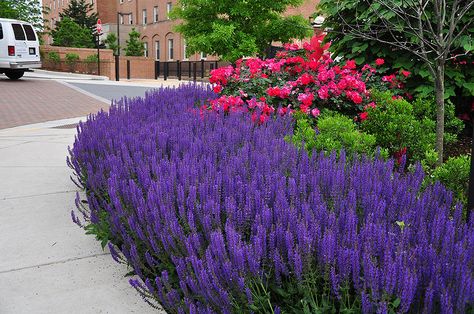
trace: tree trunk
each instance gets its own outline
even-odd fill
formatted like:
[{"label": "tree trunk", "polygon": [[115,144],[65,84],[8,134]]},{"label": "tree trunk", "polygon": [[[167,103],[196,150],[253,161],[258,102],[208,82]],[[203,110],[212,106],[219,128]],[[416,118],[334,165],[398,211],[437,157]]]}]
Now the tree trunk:
[{"label": "tree trunk", "polygon": [[437,111],[436,136],[436,150],[438,154],[438,158],[437,165],[441,165],[443,161],[444,139],[444,131],[445,109],[445,102],[444,98],[445,94],[445,86],[444,82],[445,72],[445,65],[443,61],[437,61],[436,67],[435,84],[435,95]]}]

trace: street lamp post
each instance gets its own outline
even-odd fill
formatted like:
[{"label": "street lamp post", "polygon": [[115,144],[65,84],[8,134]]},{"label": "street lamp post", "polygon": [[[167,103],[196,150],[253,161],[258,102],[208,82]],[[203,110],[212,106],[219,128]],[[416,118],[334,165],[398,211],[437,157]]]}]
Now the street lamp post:
[{"label": "street lamp post", "polygon": [[130,15],[133,13],[125,13],[117,12],[117,52],[115,55],[115,71],[116,81],[119,81],[120,79],[120,49],[121,51],[120,44],[120,16]]}]

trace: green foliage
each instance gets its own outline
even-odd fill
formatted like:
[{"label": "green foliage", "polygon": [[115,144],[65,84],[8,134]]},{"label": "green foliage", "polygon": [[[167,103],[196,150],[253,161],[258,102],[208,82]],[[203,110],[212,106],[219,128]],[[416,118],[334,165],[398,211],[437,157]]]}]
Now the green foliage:
[{"label": "green foliage", "polygon": [[71,19],[66,17],[58,23],[55,29],[51,33],[53,37],[53,45],[56,46],[70,47],[85,48],[91,48],[95,46],[92,40],[92,34],[90,30],[86,28],[82,27]]},{"label": "green foliage", "polygon": [[69,18],[82,27],[91,30],[96,25],[98,17],[97,13],[93,13],[94,7],[89,1],[81,0],[71,0],[68,6],[60,15],[62,19]]},{"label": "green foliage", "polygon": [[143,56],[144,54],[144,45],[142,41],[140,39],[140,33],[134,28],[133,27],[131,31],[129,34],[129,40],[126,41],[127,46],[126,44],[125,52],[126,56]]},{"label": "green foliage", "polygon": [[[361,132],[357,129],[357,125],[349,118],[336,113],[330,113],[328,111],[320,117],[317,122],[317,128],[315,129],[312,124],[312,119],[303,114],[296,114],[297,119],[296,124],[296,129],[291,140],[297,147],[303,146],[310,154],[314,150],[318,152],[323,151],[326,155],[330,155],[332,151],[336,151],[338,156],[342,148],[346,151],[346,155],[350,157],[356,154],[374,155],[376,147],[376,136]],[[381,154],[384,157],[388,157],[386,151],[382,151]]]},{"label": "green foliage", "polygon": [[[459,134],[463,131],[464,127],[463,121],[456,117],[455,110],[455,106],[452,104],[445,104],[445,133],[444,135],[445,143],[452,143],[456,141]],[[415,116],[420,120],[427,118],[436,121],[436,107],[434,99],[430,98],[418,98],[412,103]]]},{"label": "green foliage", "polygon": [[115,33],[108,33],[106,38],[104,42],[106,44],[107,48],[113,50],[114,55],[117,55],[118,53],[118,49],[119,47],[117,43],[117,37]]},{"label": "green foliage", "polygon": [[430,175],[437,166],[438,156],[437,152],[433,149],[431,149],[425,152],[425,157],[421,160],[421,164],[426,174]]},{"label": "green foliage", "polygon": [[52,51],[48,53],[47,59],[54,64],[59,64],[60,62],[60,57],[58,53],[59,52]]},{"label": "green foliage", "polygon": [[[283,279],[280,285],[273,284],[269,284],[267,280],[257,279],[250,279],[248,285],[252,294],[253,304],[248,304],[248,308],[243,308],[235,302],[233,305],[236,313],[247,313],[249,312],[259,314],[275,313],[275,304],[279,304],[281,313],[297,313],[301,314],[324,313],[344,313],[348,314],[361,312],[361,305],[360,298],[352,295],[350,289],[350,283],[346,282],[341,282],[340,294],[341,298],[337,299],[332,296],[331,291],[328,271],[318,271],[313,269],[305,272],[301,282],[294,279]],[[393,298],[387,297],[389,307],[394,309],[399,306],[399,301]]]},{"label": "green foliage", "polygon": [[80,58],[78,54],[74,53],[67,53],[65,56],[66,63],[71,64],[69,63],[74,63],[78,61],[79,61]]},{"label": "green foliage", "polygon": [[[84,0],[71,0],[67,8],[60,14],[61,18],[61,21],[56,23],[56,29],[62,27],[63,21],[67,19],[71,20],[81,27],[72,29],[70,30],[75,32],[70,34],[70,37],[76,37],[77,39],[72,47],[84,47],[91,48],[96,46],[96,44],[92,29],[96,24],[98,17],[96,13],[92,12],[94,8],[92,4],[87,2]],[[54,33],[53,36],[54,39]]]},{"label": "green foliage", "polygon": [[74,71],[77,63],[79,60],[80,59],[78,54],[74,53],[67,53],[65,57],[66,64],[69,66],[69,70],[72,71]]},{"label": "green foliage", "polygon": [[42,16],[43,11],[41,5],[41,1],[37,0],[0,0],[0,18],[4,18],[15,19],[25,21],[31,23],[37,31],[43,31],[44,20]]},{"label": "green foliage", "polygon": [[86,63],[96,63],[98,62],[98,58],[97,54],[95,54],[87,56],[84,60]]},{"label": "green foliage", "polygon": [[99,218],[97,222],[93,224],[92,222],[84,227],[86,234],[95,236],[96,240],[100,242],[103,250],[107,244],[112,238],[111,232],[110,225],[108,221],[108,213],[104,210],[99,211]]},{"label": "green foliage", "polygon": [[439,181],[454,193],[455,198],[465,204],[467,203],[467,196],[469,180],[470,164],[470,155],[461,155],[461,156],[449,158],[446,162],[434,170],[431,176],[431,182]]},{"label": "green foliage", "polygon": [[287,42],[291,39],[307,37],[311,32],[311,28],[307,20],[300,16],[282,16],[288,7],[300,5],[303,0],[280,0],[270,1],[257,0],[253,1],[237,0],[180,0],[181,6],[176,6],[171,15],[172,19],[179,19],[183,22],[175,28],[187,39],[187,49],[189,53],[204,52],[208,54],[219,55],[223,60],[234,61],[244,56],[253,56],[257,53],[263,55],[273,41]]},{"label": "green foliage", "polygon": [[372,96],[377,104],[377,108],[368,108],[368,118],[361,123],[362,130],[375,136],[377,145],[387,149],[390,154],[394,155],[406,148],[407,158],[415,160],[421,160],[425,157],[425,152],[434,149],[435,139],[435,121],[425,117],[418,119],[412,105],[408,101],[401,99],[392,99],[390,92],[381,93],[376,91],[372,91]]},{"label": "green foliage", "polygon": [[[331,49],[335,56],[343,56],[349,59],[355,59],[358,64],[372,63],[376,58],[384,58],[388,67],[409,69],[413,73],[407,81],[407,88],[419,96],[424,97],[433,95],[434,89],[434,80],[425,62],[404,50],[395,48],[387,44],[382,44],[378,41],[352,37],[347,30],[346,26],[341,21],[343,20],[350,24],[362,23],[366,30],[377,25],[384,25],[382,18],[399,25],[401,29],[393,29],[389,32],[380,33],[380,40],[393,41],[392,33],[402,41],[418,44],[418,40],[409,29],[408,25],[403,25],[394,13],[378,2],[359,0],[344,0],[335,2],[331,0],[321,0],[318,6],[318,11],[326,17],[324,27],[329,27],[334,30],[329,32],[326,39],[332,42]],[[474,86],[465,83],[474,81],[474,67],[470,66],[474,60],[474,56],[472,48],[474,43],[474,29],[471,25],[466,31],[454,44],[453,51],[461,54],[472,51],[446,63],[445,98],[455,102],[455,95],[474,96]],[[471,9],[457,26],[454,34],[458,34],[465,25],[474,19],[474,10]],[[429,1],[426,7],[427,18],[433,16],[434,10]],[[445,5],[452,6],[454,0],[448,0]],[[412,5],[409,1],[404,3],[408,7]],[[443,25],[444,29],[448,29],[448,25]],[[430,59],[435,60],[435,56]]]}]

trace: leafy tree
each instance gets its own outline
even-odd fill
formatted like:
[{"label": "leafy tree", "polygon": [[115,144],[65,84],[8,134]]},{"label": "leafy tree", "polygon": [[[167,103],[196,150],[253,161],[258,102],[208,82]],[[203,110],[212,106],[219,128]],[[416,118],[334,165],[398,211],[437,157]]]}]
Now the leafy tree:
[{"label": "leafy tree", "polygon": [[333,41],[331,48],[338,55],[356,59],[360,64],[373,61],[377,58],[385,58],[388,65],[397,68],[408,69],[414,74],[408,86],[414,92],[422,96],[435,94],[437,112],[436,149],[438,153],[438,163],[442,163],[443,145],[445,99],[455,96],[474,96],[474,67],[472,67],[474,46],[474,0],[360,0],[321,0],[318,8],[326,17],[325,26],[332,28],[326,39]]},{"label": "leafy tree", "polygon": [[65,17],[57,26],[51,33],[53,38],[53,45],[56,46],[72,47],[85,48],[93,48],[94,44],[91,40],[91,33],[89,29],[82,27],[75,22],[71,18]]},{"label": "leafy tree", "polygon": [[71,0],[67,8],[60,14],[61,18],[69,17],[71,19],[79,25],[87,28],[92,29],[96,25],[98,17],[97,13],[93,12],[94,8],[92,4],[83,0]]},{"label": "leafy tree", "polygon": [[140,33],[134,28],[133,27],[131,31],[129,34],[129,40],[126,41],[127,47],[126,45],[125,52],[126,56],[143,56],[144,54],[144,45],[142,41],[140,39]]},{"label": "leafy tree", "polygon": [[[68,38],[77,37],[77,41],[72,40],[81,46],[80,47],[96,47],[96,41],[95,37],[93,33],[93,27],[96,25],[98,17],[96,13],[92,12],[93,10],[93,5],[89,3],[84,0],[71,0],[67,8],[60,14],[62,20],[56,23],[56,28],[61,28],[62,21],[67,18],[75,23],[80,26],[82,30],[77,34],[71,34],[66,37],[70,37]],[[83,38],[86,31],[88,35],[90,43],[83,42]],[[67,29],[71,27],[71,25],[68,21]]]},{"label": "leafy tree", "polygon": [[171,14],[172,19],[181,19],[182,23],[176,27],[177,31],[183,34],[187,41],[187,50],[191,53],[202,52],[221,56],[223,60],[234,61],[244,56],[251,56],[257,54],[264,55],[266,50],[273,41],[287,42],[292,39],[297,38],[301,39],[307,36],[312,32],[307,20],[300,16],[291,16],[283,17],[282,14],[288,7],[300,5],[303,0],[275,0],[271,1],[261,0],[180,0],[180,6],[175,7]]},{"label": "leafy tree", "polygon": [[113,52],[115,56],[118,52],[118,49],[119,47],[117,43],[117,37],[115,33],[108,33],[106,38],[104,41],[104,42],[108,49],[114,50],[113,51]]},{"label": "leafy tree", "polygon": [[16,19],[28,22],[32,24],[37,31],[42,31],[44,27],[44,20],[42,16],[43,11],[39,0],[0,0],[0,17],[5,18]]}]

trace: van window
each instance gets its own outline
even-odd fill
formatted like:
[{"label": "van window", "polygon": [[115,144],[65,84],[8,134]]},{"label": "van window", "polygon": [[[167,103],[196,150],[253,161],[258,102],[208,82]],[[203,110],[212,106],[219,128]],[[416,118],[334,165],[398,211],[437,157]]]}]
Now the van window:
[{"label": "van window", "polygon": [[36,41],[36,38],[35,33],[31,25],[23,24],[23,27],[25,31],[26,35],[28,41]]},{"label": "van window", "polygon": [[14,32],[15,39],[18,40],[24,40],[26,39],[25,34],[21,25],[19,24],[11,24]]},{"label": "van window", "polygon": [[3,39],[3,34],[2,23],[0,23],[0,40]]}]

